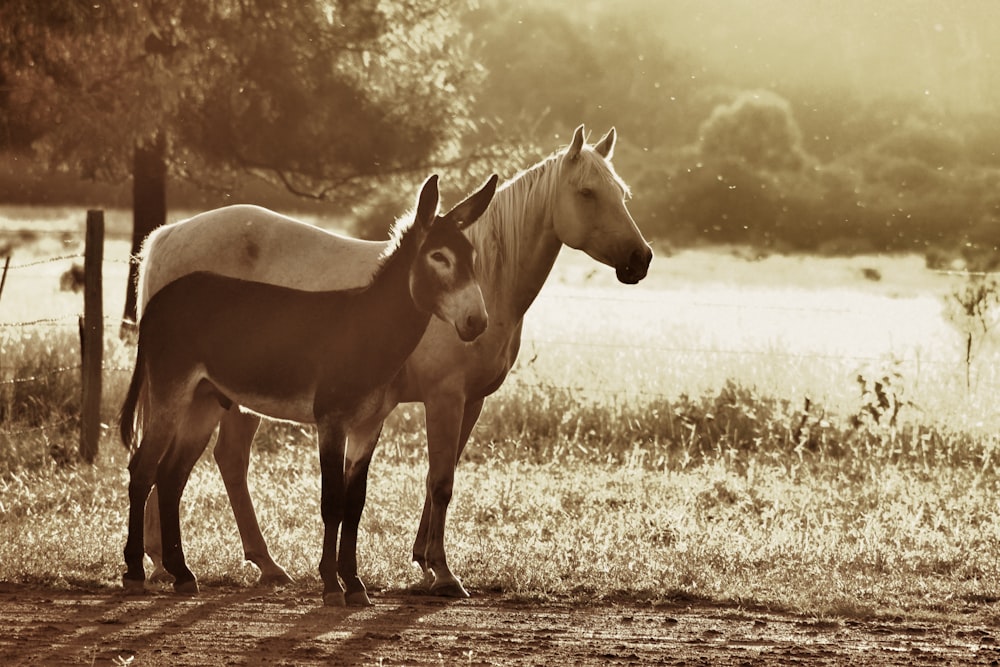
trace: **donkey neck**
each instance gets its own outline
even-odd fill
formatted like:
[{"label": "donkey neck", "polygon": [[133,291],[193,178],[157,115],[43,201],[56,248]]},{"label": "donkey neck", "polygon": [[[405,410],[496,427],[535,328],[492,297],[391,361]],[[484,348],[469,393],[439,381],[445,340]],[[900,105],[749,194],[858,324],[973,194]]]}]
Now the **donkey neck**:
[{"label": "donkey neck", "polygon": [[416,233],[408,229],[399,241],[398,246],[387,255],[368,286],[359,289],[356,294],[359,306],[365,312],[357,314],[376,326],[368,327],[365,344],[384,351],[387,363],[391,357],[396,357],[399,366],[417,345],[429,322],[431,314],[420,309],[414,301],[410,288],[410,272],[419,251],[417,239],[406,235]]}]

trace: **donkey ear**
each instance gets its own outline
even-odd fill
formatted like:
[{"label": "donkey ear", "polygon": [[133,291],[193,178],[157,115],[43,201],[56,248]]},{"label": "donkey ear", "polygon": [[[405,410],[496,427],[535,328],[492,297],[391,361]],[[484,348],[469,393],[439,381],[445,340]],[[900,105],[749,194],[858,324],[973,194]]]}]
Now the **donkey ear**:
[{"label": "donkey ear", "polygon": [[495,172],[479,190],[457,205],[444,216],[454,220],[460,229],[466,228],[481,217],[494,197],[499,177]]},{"label": "donkey ear", "polygon": [[608,132],[595,146],[595,151],[606,159],[611,161],[616,141],[616,131],[613,126]]},{"label": "donkey ear", "polygon": [[566,159],[571,160],[576,160],[578,157],[584,145],[584,125],[580,124],[576,129],[572,140],[566,155]]},{"label": "donkey ear", "polygon": [[424,183],[420,192],[416,212],[414,218],[414,224],[418,224],[425,228],[429,228],[431,224],[434,220],[437,212],[439,200],[438,175],[433,173]]}]

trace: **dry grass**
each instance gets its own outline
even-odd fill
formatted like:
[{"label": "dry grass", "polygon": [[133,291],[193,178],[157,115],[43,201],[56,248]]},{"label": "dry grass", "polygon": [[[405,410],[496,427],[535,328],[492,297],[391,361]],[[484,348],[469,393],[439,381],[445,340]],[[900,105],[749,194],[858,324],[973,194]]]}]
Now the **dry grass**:
[{"label": "dry grass", "polygon": [[[980,355],[974,390],[966,391],[958,337],[941,318],[939,298],[949,290],[948,277],[922,273],[909,259],[822,260],[816,265],[776,257],[753,264],[727,255],[703,253],[702,275],[690,255],[658,260],[647,285],[626,289],[578,254],[566,254],[527,319],[521,361],[508,383],[488,403],[459,471],[447,538],[453,566],[472,590],[498,589],[518,596],[635,597],[653,599],[690,596],[791,609],[819,615],[989,613],[1000,594],[996,563],[1000,557],[1000,484],[993,351]],[[127,505],[124,449],[108,437],[95,467],[74,463],[76,373],[68,373],[54,385],[0,385],[0,404],[8,415],[0,428],[0,580],[118,587]],[[408,558],[423,496],[425,464],[420,406],[403,406],[390,418],[373,466],[360,544],[363,576],[376,588],[408,586],[418,580]],[[320,536],[318,466],[310,429],[271,424],[258,436],[250,483],[273,553],[303,585],[318,592]],[[256,571],[245,563],[220,477],[209,461],[197,465],[184,499],[185,553],[204,584],[251,584]],[[76,363],[75,331],[0,328],[0,363],[5,379]],[[104,416],[110,426],[124,390],[125,373],[107,371]],[[106,353],[110,366],[127,367],[132,350],[111,340]],[[1,321],[9,308],[29,311],[41,302],[36,292],[29,303],[2,300]],[[901,404],[896,422],[872,385]],[[865,279],[862,268],[875,265],[883,280]],[[835,288],[816,276],[841,276]],[[857,375],[870,381],[865,395]]]}]

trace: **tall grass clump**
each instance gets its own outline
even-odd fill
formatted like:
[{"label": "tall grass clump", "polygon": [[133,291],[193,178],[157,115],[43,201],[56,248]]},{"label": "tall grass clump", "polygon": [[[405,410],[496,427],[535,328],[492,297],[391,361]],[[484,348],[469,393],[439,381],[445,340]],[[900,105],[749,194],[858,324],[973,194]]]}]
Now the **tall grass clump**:
[{"label": "tall grass clump", "polygon": [[[81,381],[80,341],[77,332],[71,328],[39,325],[0,328],[0,456],[0,471],[37,466],[50,459],[58,463],[75,462],[80,421]],[[106,335],[101,415],[102,423],[107,424],[114,418],[128,379],[127,371],[131,360],[131,352],[112,335]]]},{"label": "tall grass clump", "polygon": [[888,385],[886,376],[872,380],[859,376],[856,410],[849,413],[832,413],[807,398],[800,403],[763,393],[734,379],[727,380],[721,388],[696,395],[681,394],[676,400],[661,398],[606,401],[581,401],[571,390],[539,384],[504,392],[493,401],[476,431],[467,458],[487,458],[501,451],[506,458],[539,462],[636,463],[653,470],[679,470],[720,463],[739,473],[761,464],[782,466],[790,470],[804,468],[823,475],[857,474],[879,466],[900,465],[926,472],[943,466],[972,466],[990,469],[998,464],[995,439],[953,426],[951,415],[929,416],[901,402],[900,387]]}]

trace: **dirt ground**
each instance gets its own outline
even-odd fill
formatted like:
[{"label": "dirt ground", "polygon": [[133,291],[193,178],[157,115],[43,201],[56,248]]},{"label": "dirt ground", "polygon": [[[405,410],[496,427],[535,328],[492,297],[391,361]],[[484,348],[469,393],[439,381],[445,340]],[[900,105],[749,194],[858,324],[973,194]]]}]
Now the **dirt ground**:
[{"label": "dirt ground", "polygon": [[399,591],[374,593],[371,609],[322,608],[314,591],[299,585],[280,590],[207,588],[196,598],[177,597],[166,590],[132,598],[118,592],[77,592],[0,584],[0,665],[478,665],[868,665],[1000,665],[999,628],[897,621],[826,621],[731,607],[680,603],[663,606],[619,602],[585,606],[579,604],[510,602],[484,593],[463,601],[448,601]]}]

